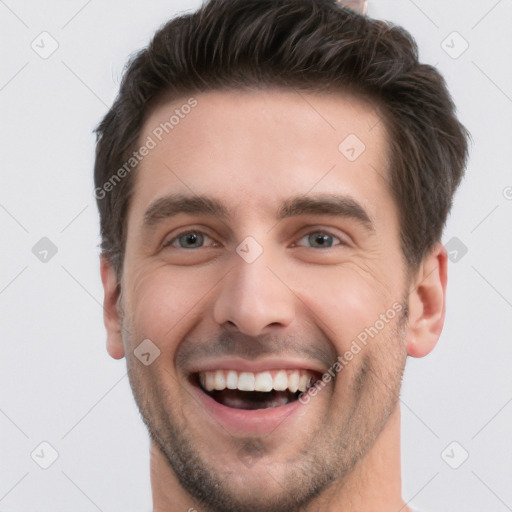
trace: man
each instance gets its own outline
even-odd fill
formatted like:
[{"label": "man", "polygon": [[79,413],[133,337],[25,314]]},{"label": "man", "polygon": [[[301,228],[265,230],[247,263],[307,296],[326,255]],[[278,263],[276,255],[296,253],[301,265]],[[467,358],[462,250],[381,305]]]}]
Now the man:
[{"label": "man", "polygon": [[261,512],[294,511],[394,512],[411,510],[401,497],[399,393],[406,357],[423,357],[433,349],[444,325],[447,255],[439,240],[467,159],[467,132],[454,115],[454,106],[441,75],[432,67],[418,63],[415,42],[403,29],[353,13],[328,0],[211,0],[196,12],[175,18],[157,32],[149,46],[130,62],[115,103],[98,128],[95,180],[102,235],[101,265],[108,353],[115,358],[125,357],[133,393],[151,438],[151,482],[155,511]]}]

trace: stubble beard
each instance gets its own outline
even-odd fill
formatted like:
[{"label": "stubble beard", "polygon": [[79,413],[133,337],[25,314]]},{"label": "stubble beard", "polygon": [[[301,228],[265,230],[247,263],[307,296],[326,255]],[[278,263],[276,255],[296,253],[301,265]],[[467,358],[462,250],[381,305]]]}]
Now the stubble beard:
[{"label": "stubble beard", "polygon": [[[293,460],[287,460],[287,474],[276,483],[274,493],[266,487],[260,488],[250,477],[251,468],[241,467],[249,473],[247,487],[233,485],[228,475],[224,475],[204,456],[180,417],[172,408],[172,399],[156,379],[147,378],[147,374],[132,354],[127,359],[128,374],[134,397],[151,439],[164,456],[183,489],[191,496],[191,500],[205,512],[289,512],[306,511],[316,498],[333,485],[339,485],[342,492],[344,478],[371,447],[397,405],[406,358],[405,341],[407,310],[406,306],[401,315],[389,329],[386,339],[378,344],[380,349],[361,354],[362,360],[351,381],[353,399],[351,409],[342,417],[330,416],[330,424],[324,419],[318,435],[313,440],[308,438]],[[240,440],[233,449],[234,457],[244,445],[248,450],[266,440],[253,437]],[[125,347],[135,347],[131,325],[123,330]],[[279,479],[269,471],[270,482]]]}]

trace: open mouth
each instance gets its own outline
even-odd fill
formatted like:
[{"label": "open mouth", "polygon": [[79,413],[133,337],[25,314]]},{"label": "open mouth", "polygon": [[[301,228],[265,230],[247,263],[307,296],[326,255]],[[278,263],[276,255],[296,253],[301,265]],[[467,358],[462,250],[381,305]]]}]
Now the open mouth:
[{"label": "open mouth", "polygon": [[232,370],[222,370],[206,371],[193,374],[193,379],[202,391],[219,403],[230,408],[252,410],[273,408],[283,406],[297,400],[301,394],[311,387],[318,377],[316,373],[309,370],[283,369],[255,373],[249,372],[240,372]]}]

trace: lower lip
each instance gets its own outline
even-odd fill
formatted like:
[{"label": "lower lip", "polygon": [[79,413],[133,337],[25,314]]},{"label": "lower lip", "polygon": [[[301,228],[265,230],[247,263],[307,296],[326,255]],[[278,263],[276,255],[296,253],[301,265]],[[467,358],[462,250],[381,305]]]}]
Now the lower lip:
[{"label": "lower lip", "polygon": [[193,386],[195,391],[206,410],[207,414],[211,417],[230,433],[239,434],[270,434],[281,425],[295,419],[304,406],[299,400],[295,400],[285,405],[271,408],[251,410],[231,408],[220,403],[205,393],[197,386]]}]

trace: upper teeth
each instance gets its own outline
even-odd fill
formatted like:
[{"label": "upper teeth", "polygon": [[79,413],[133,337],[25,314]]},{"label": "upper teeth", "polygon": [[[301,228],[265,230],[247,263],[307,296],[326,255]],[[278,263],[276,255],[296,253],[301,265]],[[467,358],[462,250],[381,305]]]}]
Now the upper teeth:
[{"label": "upper teeth", "polygon": [[305,370],[278,370],[258,372],[240,372],[233,370],[215,370],[213,371],[205,371],[199,373],[199,379],[203,388],[208,391],[230,389],[237,389],[241,391],[255,391],[268,392],[272,390],[283,391],[287,389],[294,393],[297,391],[305,392],[310,382],[313,378],[312,372]]}]

